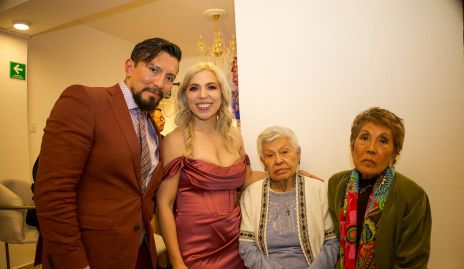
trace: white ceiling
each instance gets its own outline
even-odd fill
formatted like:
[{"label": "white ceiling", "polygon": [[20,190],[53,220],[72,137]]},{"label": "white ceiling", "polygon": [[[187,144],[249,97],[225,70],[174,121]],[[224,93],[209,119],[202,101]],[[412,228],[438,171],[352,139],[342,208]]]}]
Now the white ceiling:
[{"label": "white ceiling", "polygon": [[[0,0],[0,26],[2,31],[23,33],[32,38],[38,35],[79,25],[85,25],[135,44],[136,43],[150,37],[160,37],[165,38],[179,45],[182,49],[185,57],[196,57],[196,42],[201,34],[209,44],[212,36],[213,21],[202,14],[206,9],[219,8],[226,10],[226,14],[219,19],[219,28],[227,42],[235,31],[235,25],[234,4],[233,0],[103,0]],[[20,19],[28,20],[31,24],[31,28],[27,31],[19,31],[12,28],[12,21]]]}]

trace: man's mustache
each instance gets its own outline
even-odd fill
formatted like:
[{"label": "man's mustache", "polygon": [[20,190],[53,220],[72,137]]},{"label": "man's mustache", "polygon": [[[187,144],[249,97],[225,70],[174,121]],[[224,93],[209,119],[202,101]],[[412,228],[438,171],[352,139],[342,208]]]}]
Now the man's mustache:
[{"label": "man's mustache", "polygon": [[160,95],[160,99],[163,98],[164,95],[162,89],[157,87],[147,87],[143,88],[141,92],[147,91],[158,95],[159,97]]}]

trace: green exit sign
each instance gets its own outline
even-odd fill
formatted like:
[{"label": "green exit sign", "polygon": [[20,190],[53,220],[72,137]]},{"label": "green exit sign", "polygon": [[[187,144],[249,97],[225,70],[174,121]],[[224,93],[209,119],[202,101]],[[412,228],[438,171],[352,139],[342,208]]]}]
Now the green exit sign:
[{"label": "green exit sign", "polygon": [[22,80],[25,80],[26,78],[26,65],[24,64],[14,62],[10,62],[10,78]]}]

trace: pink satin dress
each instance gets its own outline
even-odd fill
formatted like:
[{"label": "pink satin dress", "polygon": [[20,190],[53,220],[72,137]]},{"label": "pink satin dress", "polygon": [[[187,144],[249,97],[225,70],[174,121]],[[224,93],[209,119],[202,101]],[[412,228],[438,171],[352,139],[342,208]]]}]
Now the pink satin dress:
[{"label": "pink satin dress", "polygon": [[163,178],[168,178],[180,172],[180,176],[174,214],[176,223],[177,233],[181,254],[187,267],[191,269],[244,268],[243,262],[239,255],[238,245],[240,221],[240,208],[237,202],[237,191],[244,183],[246,172],[246,167],[249,163],[248,156],[244,156],[240,161],[230,167],[224,167],[203,161],[189,159],[182,156],[175,159],[168,163],[164,170]]}]

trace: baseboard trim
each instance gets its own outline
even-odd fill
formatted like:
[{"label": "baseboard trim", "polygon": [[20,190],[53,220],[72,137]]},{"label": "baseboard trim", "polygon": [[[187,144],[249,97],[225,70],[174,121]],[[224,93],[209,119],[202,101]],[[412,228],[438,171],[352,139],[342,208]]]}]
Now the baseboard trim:
[{"label": "baseboard trim", "polygon": [[34,263],[32,260],[31,262],[20,265],[15,267],[10,267],[13,269],[32,269],[36,268],[34,267]]}]

